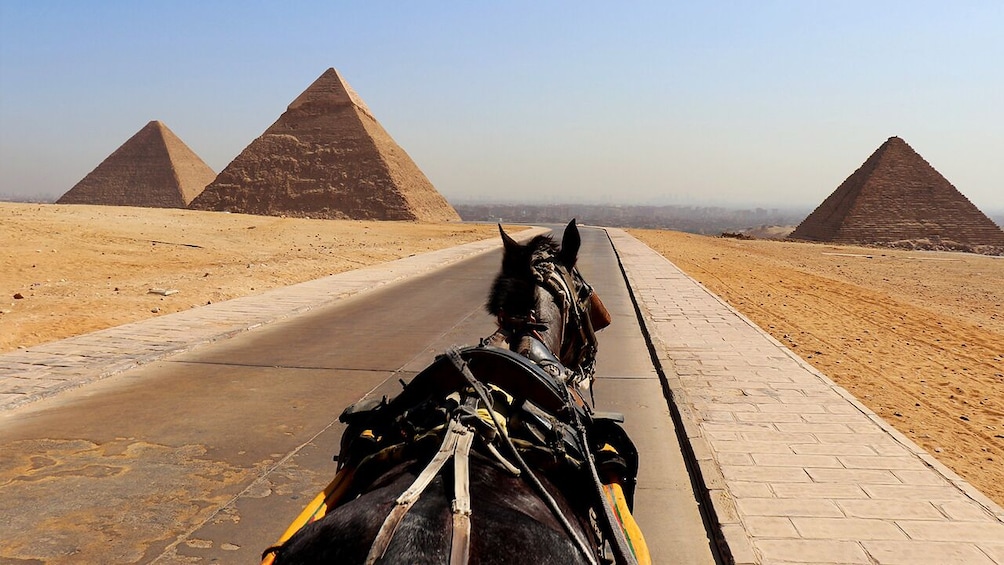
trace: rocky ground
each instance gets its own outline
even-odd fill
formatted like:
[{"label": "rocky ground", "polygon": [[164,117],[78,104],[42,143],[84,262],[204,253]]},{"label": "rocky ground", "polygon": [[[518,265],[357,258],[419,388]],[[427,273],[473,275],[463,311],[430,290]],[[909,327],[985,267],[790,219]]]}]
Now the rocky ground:
[{"label": "rocky ground", "polygon": [[726,239],[658,231],[632,232],[772,335],[997,502],[1004,505],[1004,263],[1004,258],[961,253],[899,250],[774,241]]}]

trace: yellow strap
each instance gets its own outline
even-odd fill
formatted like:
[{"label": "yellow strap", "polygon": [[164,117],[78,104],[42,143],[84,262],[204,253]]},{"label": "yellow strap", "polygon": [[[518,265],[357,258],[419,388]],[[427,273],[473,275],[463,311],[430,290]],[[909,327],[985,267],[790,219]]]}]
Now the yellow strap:
[{"label": "yellow strap", "polygon": [[652,561],[648,548],[641,530],[635,521],[629,509],[621,487],[618,483],[602,485],[604,492],[609,503],[613,509],[632,551],[639,565],[651,565]]},{"label": "yellow strap", "polygon": [[[345,468],[337,473],[333,480],[310,502],[284,532],[275,545],[281,545],[287,541],[305,525],[324,517],[330,507],[336,504],[350,484],[354,469]],[[272,565],[275,557],[274,551],[265,556],[262,561],[262,565]]]}]

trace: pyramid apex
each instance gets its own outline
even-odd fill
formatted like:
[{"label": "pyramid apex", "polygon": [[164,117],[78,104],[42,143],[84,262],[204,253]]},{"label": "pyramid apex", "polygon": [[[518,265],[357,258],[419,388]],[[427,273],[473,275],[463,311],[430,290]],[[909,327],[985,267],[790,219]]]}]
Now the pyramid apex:
[{"label": "pyramid apex", "polygon": [[911,154],[915,155],[917,159],[923,160],[909,144],[905,140],[898,136],[891,136],[877,148],[869,159],[881,159],[885,155],[892,155]]},{"label": "pyramid apex", "polygon": [[138,135],[142,133],[148,135],[159,135],[161,138],[176,137],[176,136],[165,123],[159,120],[152,120],[146,124],[137,134]]},{"label": "pyramid apex", "polygon": [[371,112],[362,100],[334,67],[329,67],[288,106],[287,110],[295,110],[311,105],[328,107],[352,105],[372,116]]}]

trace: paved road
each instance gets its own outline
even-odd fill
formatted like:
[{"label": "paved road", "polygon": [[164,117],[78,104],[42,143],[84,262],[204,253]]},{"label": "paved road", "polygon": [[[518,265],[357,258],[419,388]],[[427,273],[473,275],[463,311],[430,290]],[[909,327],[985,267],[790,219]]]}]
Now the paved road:
[{"label": "paved road", "polygon": [[[493,323],[481,307],[500,258],[492,253],[209,346],[100,381],[21,408],[4,417],[0,445],[0,558],[30,557],[56,563],[102,562],[253,562],[315,492],[330,479],[341,426],[336,421],[341,408],[368,393],[395,393],[398,378],[409,378],[449,345],[473,342],[492,331]],[[614,324],[602,333],[597,398],[601,407],[627,412],[628,426],[643,455],[637,514],[658,562],[710,563],[710,552],[660,386],[641,339],[630,301],[604,232],[585,230],[581,267],[614,314]]]}]

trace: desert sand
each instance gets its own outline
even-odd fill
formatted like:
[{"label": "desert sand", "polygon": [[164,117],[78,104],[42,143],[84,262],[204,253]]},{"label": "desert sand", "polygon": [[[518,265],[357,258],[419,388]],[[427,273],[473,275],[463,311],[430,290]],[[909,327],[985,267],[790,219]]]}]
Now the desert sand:
[{"label": "desert sand", "polygon": [[[166,209],[103,206],[0,203],[0,353],[12,350],[272,289],[415,254],[493,237],[498,235],[496,226],[453,223],[434,224],[302,219]],[[150,293],[151,288],[179,292],[165,296]]]},{"label": "desert sand", "polygon": [[760,240],[744,241],[669,232],[634,230],[630,231],[855,396],[860,401],[998,503],[1004,505],[1004,258],[961,253],[911,251]]},{"label": "desert sand", "polygon": [[[633,233],[732,305],[996,501],[1004,505],[1004,283],[1004,259],[963,253],[922,252],[758,240],[744,241],[639,229]],[[497,236],[496,227],[487,225],[315,220],[162,209],[0,203],[0,353],[15,349],[263,291],[409,255]],[[179,291],[169,296],[148,293],[153,288]]]}]

